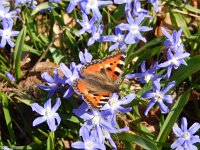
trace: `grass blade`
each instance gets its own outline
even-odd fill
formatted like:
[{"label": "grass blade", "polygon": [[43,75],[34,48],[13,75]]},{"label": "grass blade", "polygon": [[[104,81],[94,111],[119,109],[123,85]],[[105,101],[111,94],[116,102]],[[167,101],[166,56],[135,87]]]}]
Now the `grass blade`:
[{"label": "grass blade", "polygon": [[171,131],[172,127],[176,121],[184,107],[188,101],[190,94],[190,89],[188,89],[188,90],[184,92],[176,102],[172,108],[170,112],[165,120],[163,125],[156,140],[156,142],[157,142],[161,144],[158,144],[159,149],[162,149],[162,147],[164,144],[168,136]]},{"label": "grass blade", "polygon": [[[117,137],[120,141],[121,140],[125,142],[134,143],[140,146],[146,150],[158,150],[157,146],[152,142],[149,140],[140,136],[128,133],[119,133],[118,135],[117,133]],[[130,149],[128,148],[126,147],[126,149]]]},{"label": "grass blade", "polygon": [[0,93],[0,95],[2,99],[3,110],[6,123],[7,127],[10,137],[10,139],[13,145],[14,144],[15,146],[16,142],[16,138],[15,137],[13,128],[10,114],[9,109],[9,104],[7,96],[3,93]]},{"label": "grass blade", "polygon": [[16,76],[15,77],[18,82],[21,77],[21,67],[20,65],[22,52],[23,50],[23,46],[26,34],[26,27],[24,27],[19,34],[17,38],[16,43],[14,50],[14,58],[15,74]]}]

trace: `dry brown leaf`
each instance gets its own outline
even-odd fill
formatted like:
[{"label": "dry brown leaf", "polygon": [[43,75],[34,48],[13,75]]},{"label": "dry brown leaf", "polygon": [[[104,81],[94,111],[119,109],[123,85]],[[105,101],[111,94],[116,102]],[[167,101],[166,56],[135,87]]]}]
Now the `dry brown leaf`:
[{"label": "dry brown leaf", "polygon": [[75,26],[76,24],[76,20],[68,15],[69,14],[65,13],[64,16],[63,20],[64,18],[64,24],[71,28]]}]

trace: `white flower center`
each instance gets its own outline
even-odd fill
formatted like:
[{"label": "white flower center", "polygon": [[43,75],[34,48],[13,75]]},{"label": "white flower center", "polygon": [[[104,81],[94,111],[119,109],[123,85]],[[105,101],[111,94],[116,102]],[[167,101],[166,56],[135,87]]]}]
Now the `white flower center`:
[{"label": "white flower center", "polygon": [[53,116],[54,115],[51,109],[52,108],[47,108],[45,114],[46,117],[49,118]]},{"label": "white flower center", "polygon": [[139,32],[139,28],[138,25],[133,25],[130,27],[130,31],[134,34]]},{"label": "white flower center", "polygon": [[147,73],[146,75],[145,73],[144,79],[146,82],[147,83],[151,80],[152,76],[152,75]]},{"label": "white flower center", "polygon": [[87,141],[85,144],[85,149],[93,149],[93,145],[94,145],[92,141]]},{"label": "white flower center", "polygon": [[171,58],[171,63],[176,66],[178,67],[179,66],[179,62],[174,58],[172,60]]},{"label": "white flower center", "polygon": [[157,90],[154,94],[155,100],[158,101],[162,101],[163,97],[163,95],[158,91]]},{"label": "white flower center", "polygon": [[98,5],[97,3],[99,2],[96,0],[89,0],[88,3],[89,7],[92,8],[99,6]]},{"label": "white flower center", "polygon": [[70,76],[71,83],[72,82],[77,78],[74,76]]},{"label": "white flower center", "polygon": [[100,34],[98,32],[94,34],[95,39],[99,39],[100,38]]},{"label": "white flower center", "polygon": [[90,24],[86,23],[84,25],[85,30],[86,29],[90,29]]},{"label": "white flower center", "polygon": [[111,108],[115,106],[118,100],[116,98],[112,98],[109,103]]},{"label": "white flower center", "polygon": [[190,139],[190,136],[191,138],[189,131],[188,133],[187,131],[183,133],[183,138],[186,140]]},{"label": "white flower center", "polygon": [[100,116],[99,115],[95,115],[92,120],[92,122],[95,126],[96,125],[100,123]]},{"label": "white flower center", "polygon": [[123,40],[123,36],[119,34],[117,37],[118,42],[122,42]]},{"label": "white flower center", "polygon": [[6,29],[2,31],[4,32],[3,33],[2,37],[6,39],[9,39],[11,35],[11,33],[12,33],[10,29]]}]

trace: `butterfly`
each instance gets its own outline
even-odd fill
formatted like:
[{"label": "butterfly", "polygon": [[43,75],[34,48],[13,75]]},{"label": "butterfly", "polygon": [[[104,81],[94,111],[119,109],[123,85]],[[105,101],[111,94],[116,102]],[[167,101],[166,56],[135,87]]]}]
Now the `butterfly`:
[{"label": "butterfly", "polygon": [[122,69],[124,68],[125,63],[126,53],[121,51],[110,55],[106,57],[101,60],[93,60],[93,61],[82,66],[80,70],[80,74],[81,78],[77,79],[74,80],[72,84],[73,88],[77,94],[82,95],[83,100],[88,104],[88,107],[97,110],[103,107],[109,100],[112,95],[113,92],[117,92],[119,90],[119,86],[121,82]]}]

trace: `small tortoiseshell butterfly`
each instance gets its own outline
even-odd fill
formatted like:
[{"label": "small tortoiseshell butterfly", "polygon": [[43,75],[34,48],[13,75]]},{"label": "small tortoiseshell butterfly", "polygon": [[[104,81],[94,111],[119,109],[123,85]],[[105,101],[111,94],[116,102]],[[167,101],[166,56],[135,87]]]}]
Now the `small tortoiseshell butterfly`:
[{"label": "small tortoiseshell butterfly", "polygon": [[75,91],[77,94],[81,94],[84,101],[86,101],[89,107],[90,108],[95,109],[99,109],[103,107],[109,100],[112,95],[113,92],[117,92],[119,88],[119,86],[121,82],[121,78],[122,70],[125,64],[125,60],[126,54],[125,52],[118,52],[104,58],[101,60],[93,60],[92,62],[88,63],[87,63],[81,68],[80,72],[81,78],[77,79],[73,81],[73,87]]}]

